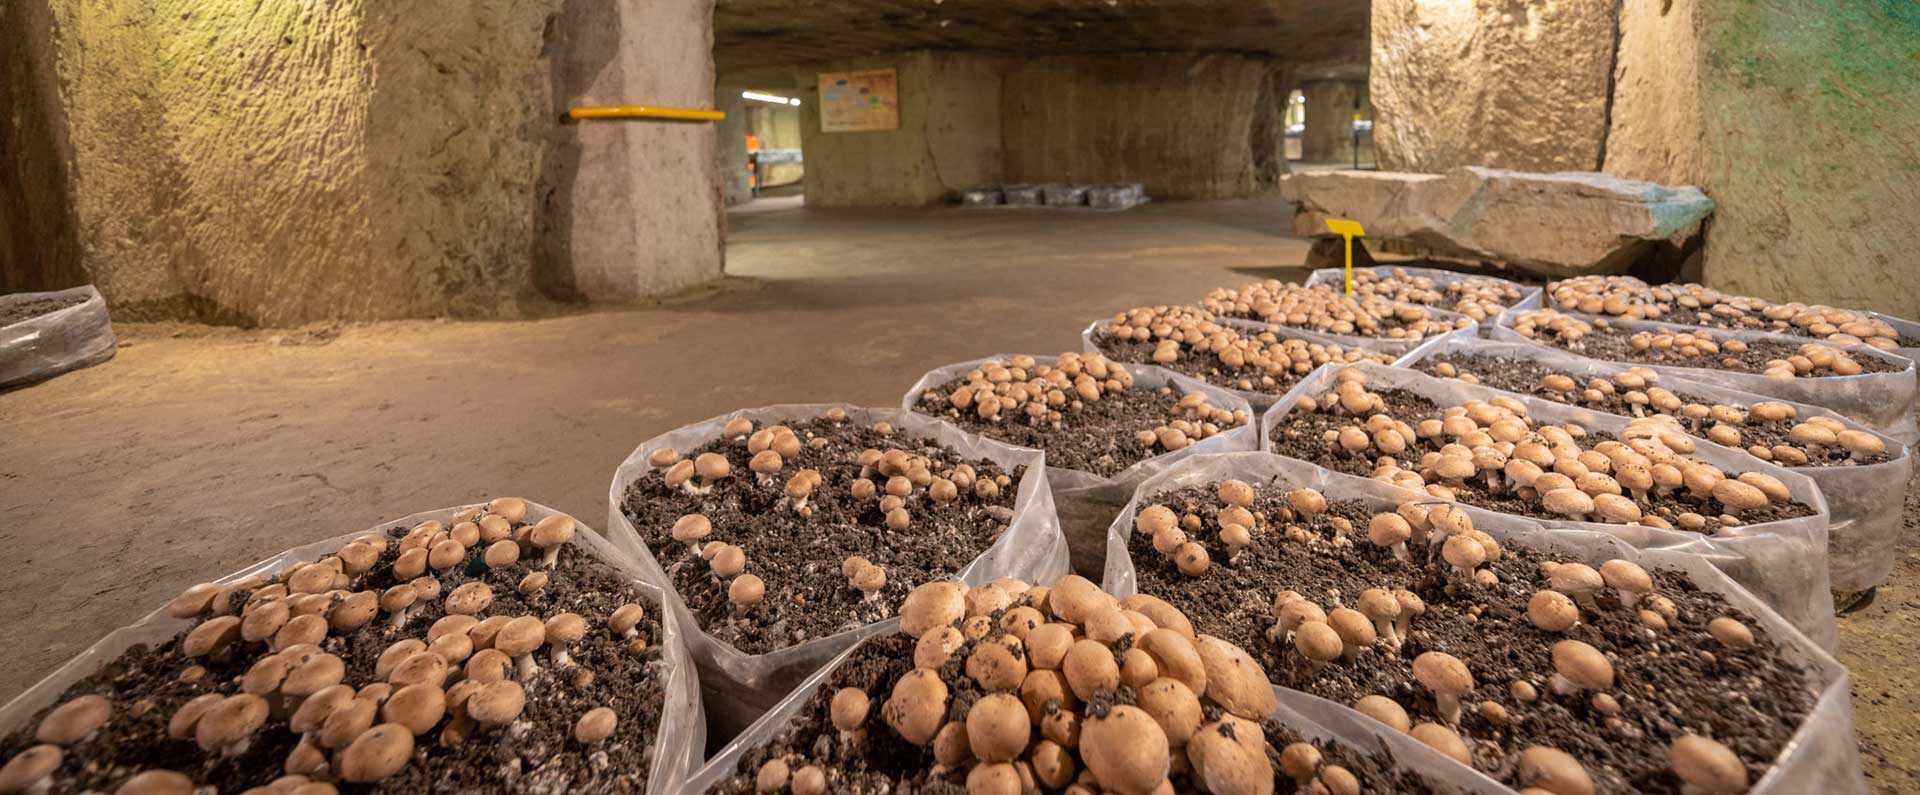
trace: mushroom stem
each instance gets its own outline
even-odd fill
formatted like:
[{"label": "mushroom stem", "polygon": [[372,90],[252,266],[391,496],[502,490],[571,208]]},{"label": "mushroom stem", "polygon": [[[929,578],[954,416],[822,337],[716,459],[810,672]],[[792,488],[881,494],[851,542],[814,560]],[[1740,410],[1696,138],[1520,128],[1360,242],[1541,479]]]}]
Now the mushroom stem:
[{"label": "mushroom stem", "polygon": [[553,647],[550,653],[550,664],[558,668],[570,667],[573,663],[567,650],[564,646]]},{"label": "mushroom stem", "polygon": [[1404,639],[1398,631],[1394,621],[1381,619],[1374,619],[1373,623],[1379,637],[1395,648],[1401,648],[1404,643]]},{"label": "mushroom stem", "polygon": [[516,679],[521,682],[528,682],[540,669],[533,657],[533,653],[529,651],[514,658],[516,669]]},{"label": "mushroom stem", "polygon": [[1435,693],[1437,711],[1444,722],[1450,725],[1458,725],[1461,709],[1460,698],[1456,695],[1452,695],[1444,693]]},{"label": "mushroom stem", "polygon": [[1391,547],[1395,559],[1402,562],[1410,562],[1410,557],[1405,542],[1396,542]]},{"label": "mushroom stem", "polygon": [[556,544],[547,548],[542,558],[542,568],[549,569],[554,568],[557,562],[557,558],[561,548],[565,544]]}]

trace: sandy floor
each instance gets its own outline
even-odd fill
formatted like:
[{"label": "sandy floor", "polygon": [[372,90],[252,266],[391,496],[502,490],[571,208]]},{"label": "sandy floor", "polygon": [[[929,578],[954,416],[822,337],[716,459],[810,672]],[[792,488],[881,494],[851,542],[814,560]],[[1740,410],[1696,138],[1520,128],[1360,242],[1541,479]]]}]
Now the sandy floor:
[{"label": "sandy floor", "polygon": [[[1050,353],[1076,348],[1085,323],[1131,305],[1191,301],[1211,286],[1267,276],[1298,277],[1305,244],[1276,234],[1287,225],[1278,205],[1256,202],[1151,205],[1122,214],[956,210],[809,212],[789,198],[761,200],[733,214],[726,287],[659,306],[578,313],[521,322],[410,322],[267,333],[170,326],[118,326],[124,345],[113,362],[0,397],[0,540],[19,551],[13,576],[0,581],[0,623],[10,634],[0,671],[0,699],[15,693],[112,629],[133,620],[187,586],[314,538],[363,529],[385,518],[511,492],[603,523],[610,474],[640,441],[667,430],[744,406],[825,400],[889,406],[927,368],[996,352]],[[1909,547],[1892,586],[1870,608],[1842,622],[1843,655],[1855,674],[1855,706],[1870,778],[1880,793],[1920,791],[1920,684],[1908,659],[1920,638],[1919,559]]]}]

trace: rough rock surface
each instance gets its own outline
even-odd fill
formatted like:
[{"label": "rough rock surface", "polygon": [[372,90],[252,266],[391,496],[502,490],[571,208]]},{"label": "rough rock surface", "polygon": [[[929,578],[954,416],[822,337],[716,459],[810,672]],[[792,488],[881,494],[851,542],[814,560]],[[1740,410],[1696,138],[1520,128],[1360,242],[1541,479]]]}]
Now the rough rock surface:
[{"label": "rough rock surface", "polygon": [[1592,170],[1600,165],[1607,129],[1607,108],[1615,31],[1614,0],[1481,0],[1437,3],[1430,0],[1373,0],[1371,91],[1376,114],[1374,141],[1381,169],[1433,173],[1464,165],[1546,172]]},{"label": "rough rock surface", "polygon": [[1368,103],[1366,82],[1362,81],[1330,80],[1312,80],[1302,84],[1301,89],[1305,103],[1305,128],[1301,136],[1302,160],[1308,163],[1349,163],[1354,157],[1353,119],[1356,113],[1370,118],[1372,113]]},{"label": "rough rock surface", "polygon": [[1713,286],[1742,294],[1874,309],[1905,317],[1920,317],[1920,291],[1910,287],[1919,268],[1914,259],[1914,221],[1920,214],[1920,125],[1920,79],[1915,79],[1915,57],[1920,51],[1920,7],[1912,3],[1832,0],[1674,0],[1623,5],[1617,88],[1605,170],[1631,178],[1699,185],[1720,205],[1707,231],[1701,277]]},{"label": "rough rock surface", "polygon": [[1281,196],[1296,203],[1295,232],[1302,235],[1326,235],[1325,219],[1335,217],[1360,221],[1370,241],[1404,241],[1433,256],[1494,260],[1520,268],[1556,275],[1622,269],[1649,244],[1679,235],[1700,222],[1715,206],[1695,187],[1674,188],[1591,173],[1538,174],[1479,168],[1456,168],[1443,175],[1363,171],[1340,171],[1291,174],[1281,181]]}]

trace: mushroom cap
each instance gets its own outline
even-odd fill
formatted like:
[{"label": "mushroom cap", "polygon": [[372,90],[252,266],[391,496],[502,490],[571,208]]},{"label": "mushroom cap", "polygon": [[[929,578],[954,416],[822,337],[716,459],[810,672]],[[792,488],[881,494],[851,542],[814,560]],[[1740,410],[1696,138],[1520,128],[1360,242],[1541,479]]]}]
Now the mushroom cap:
[{"label": "mushroom cap", "polygon": [[1585,564],[1574,562],[1552,564],[1550,568],[1544,563],[1549,584],[1552,589],[1563,593],[1574,594],[1596,590],[1604,586],[1604,581],[1598,572]]},{"label": "mushroom cap", "polygon": [[882,705],[881,717],[900,736],[912,744],[924,746],[933,739],[945,720],[947,709],[948,689],[935,670],[928,669],[915,669],[898,679],[888,700]]},{"label": "mushroom cap", "polygon": [[1423,744],[1464,764],[1472,765],[1471,751],[1458,733],[1447,727],[1434,723],[1422,723],[1412,727],[1408,734]]},{"label": "mushroom cap", "polygon": [[1111,649],[1097,641],[1081,638],[1070,646],[1063,660],[1061,670],[1067,677],[1070,687],[1077,697],[1084,700],[1092,698],[1098,690],[1118,688],[1120,681],[1118,664]]},{"label": "mushroom cap", "polygon": [[387,682],[396,687],[402,687],[421,682],[438,685],[444,682],[450,665],[446,659],[437,652],[429,651],[420,651],[409,656],[390,671]]},{"label": "mushroom cap", "polygon": [[[1004,762],[975,764],[968,772],[965,785],[967,795],[1019,795],[1024,789],[1024,785],[1017,765]],[[796,786],[794,795],[803,795]]]},{"label": "mushroom cap", "polygon": [[447,705],[445,691],[432,683],[416,683],[393,692],[381,706],[381,716],[387,723],[402,725],[415,735],[423,734],[432,729],[445,716]]},{"label": "mushroom cap", "polygon": [[1294,630],[1294,647],[1303,655],[1312,660],[1326,662],[1336,659],[1343,653],[1344,646],[1337,632],[1324,621],[1309,620],[1301,622]]},{"label": "mushroom cap", "polygon": [[171,770],[153,769],[141,772],[126,780],[115,791],[115,795],[188,795],[196,790],[194,783],[187,775]]},{"label": "mushroom cap", "polygon": [[[1360,611],[1348,608],[1338,608],[1330,612],[1327,624],[1332,627],[1346,645],[1365,647],[1372,645],[1377,640],[1377,634],[1372,621]],[[1395,605],[1396,613],[1398,605],[1396,601]]]},{"label": "mushroom cap", "polygon": [[638,604],[628,603],[615,610],[611,615],[608,622],[609,629],[616,634],[623,634],[629,630],[635,628],[646,616],[645,608]]},{"label": "mushroom cap", "polygon": [[699,454],[694,460],[695,471],[701,478],[709,480],[727,477],[731,471],[731,466],[725,456],[712,452]]},{"label": "mushroom cap", "polygon": [[182,653],[189,657],[199,657],[219,651],[239,637],[240,633],[241,618],[237,616],[224,615],[210,618],[193,628],[182,642]]},{"label": "mushroom cap", "polygon": [[1459,696],[1473,689],[1475,682],[1467,665],[1456,657],[1442,652],[1425,652],[1414,660],[1412,668],[1414,676],[1421,684],[1437,694]]},{"label": "mushroom cap", "polygon": [[1836,433],[1836,440],[1853,454],[1857,456],[1868,457],[1881,454],[1886,448],[1885,444],[1880,438],[1873,434],[1862,430],[1848,429]]},{"label": "mushroom cap", "polygon": [[1154,660],[1160,675],[1181,681],[1196,693],[1205,693],[1209,685],[1206,665],[1196,646],[1196,640],[1192,640],[1176,631],[1162,627],[1147,632],[1135,638],[1134,646],[1148,653]]},{"label": "mushroom cap", "polygon": [[1203,709],[1198,695],[1178,680],[1161,676],[1138,689],[1136,696],[1136,706],[1147,712],[1163,730],[1173,746],[1185,745],[1204,720]]},{"label": "mushroom cap", "polygon": [[1485,548],[1478,540],[1467,534],[1454,534],[1447,538],[1442,549],[1442,555],[1448,564],[1456,568],[1470,570],[1486,562],[1488,553]]},{"label": "mushroom cap", "polygon": [[564,544],[572,539],[576,531],[576,522],[572,517],[561,514],[556,514],[547,517],[536,523],[530,532],[528,538],[533,545],[544,550]]},{"label": "mushroom cap", "polygon": [[870,701],[865,691],[855,687],[845,687],[836,691],[831,701],[830,710],[831,719],[835,727],[842,731],[852,731],[858,729],[865,723],[870,707]]},{"label": "mushroom cap", "polygon": [[1084,623],[1087,613],[1098,607],[1115,605],[1116,601],[1088,579],[1075,575],[1069,575],[1057,581],[1050,590],[1048,603],[1053,614],[1064,621],[1076,624]]},{"label": "mushroom cap", "polygon": [[339,756],[337,764],[340,776],[347,781],[361,783],[378,781],[392,775],[405,767],[411,757],[414,746],[414,733],[408,727],[395,723],[387,723],[372,727],[355,738]]},{"label": "mushroom cap", "polygon": [[1579,621],[1579,611],[1573,600],[1558,592],[1550,590],[1542,590],[1534,593],[1529,602],[1528,609],[1528,617],[1532,624],[1538,628],[1550,632],[1565,632]]},{"label": "mushroom cap", "polygon": [[290,669],[280,686],[280,691],[287,696],[309,696],[324,689],[341,683],[345,677],[346,669],[342,659],[332,654],[324,653],[312,656]]},{"label": "mushroom cap", "polygon": [[1240,732],[1226,730],[1227,723],[1223,721],[1207,725],[1194,733],[1186,747],[1186,753],[1192,769],[1192,777],[1203,790],[1214,795],[1271,795],[1274,790],[1274,773],[1271,761],[1266,754],[1264,742],[1251,743],[1239,737]]},{"label": "mushroom cap", "polygon": [[468,696],[465,702],[465,710],[470,717],[484,725],[500,725],[510,722],[519,716],[525,705],[525,690],[519,683],[511,679],[502,679],[481,685]]},{"label": "mushroom cap", "polygon": [[1754,510],[1767,506],[1770,501],[1766,493],[1754,485],[1735,479],[1721,479],[1713,484],[1710,495],[1732,513]]},{"label": "mushroom cap", "polygon": [[1156,627],[1171,629],[1190,638],[1195,637],[1191,623],[1183,613],[1169,603],[1157,597],[1147,594],[1137,594],[1120,601],[1120,605],[1123,609],[1135,611],[1145,616],[1154,623]]},{"label": "mushroom cap", "polygon": [[1327,503],[1323,493],[1310,488],[1300,488],[1289,492],[1289,503],[1295,511],[1309,517],[1325,512],[1327,508]]},{"label": "mushroom cap", "polygon": [[510,657],[517,657],[532,652],[546,642],[546,624],[535,616],[519,616],[511,619],[504,624],[493,637],[492,647]]},{"label": "mushroom cap", "polygon": [[1031,668],[1042,669],[1058,669],[1063,663],[1065,656],[1075,639],[1071,625],[1056,622],[1042,624],[1030,630],[1024,640],[1027,660]]},{"label": "mushroom cap", "polygon": [[1146,535],[1151,536],[1165,529],[1176,527],[1178,523],[1178,518],[1171,509],[1163,505],[1153,505],[1141,510],[1136,517],[1134,525],[1136,532]]},{"label": "mushroom cap", "polygon": [[732,580],[728,588],[728,596],[731,603],[745,607],[750,607],[757,604],[764,598],[765,588],[764,581],[756,575],[750,574],[741,574]]},{"label": "mushroom cap", "polygon": [[1003,636],[996,640],[984,640],[976,645],[965,663],[965,673],[984,689],[990,691],[1008,691],[1019,687],[1028,674],[1028,667],[1024,657],[1015,650],[1019,645],[1016,638]]},{"label": "mushroom cap", "polygon": [[1611,662],[1595,647],[1582,641],[1567,639],[1555,643],[1551,648],[1551,655],[1556,672],[1565,679],[1585,689],[1604,690],[1612,687],[1615,673]]},{"label": "mushroom cap", "polygon": [[586,622],[580,615],[570,612],[563,612],[546,620],[543,626],[546,644],[563,645],[577,642],[585,636]]},{"label": "mushroom cap", "polygon": [[702,513],[689,513],[680,517],[671,528],[670,534],[676,541],[687,542],[704,538],[711,533],[712,527],[710,520]]},{"label": "mushroom cap", "polygon": [[1570,516],[1579,516],[1594,512],[1594,501],[1590,496],[1577,488],[1565,487],[1547,491],[1542,497],[1543,504],[1549,512]]},{"label": "mushroom cap", "polygon": [[1595,788],[1590,776],[1573,756],[1557,749],[1536,745],[1528,748],[1521,753],[1518,762],[1518,782],[1524,787],[1532,787],[1547,791],[1553,795],[1593,795]]},{"label": "mushroom cap", "polygon": [[1117,705],[1099,717],[1090,717],[1082,723],[1079,747],[1084,764],[1105,790],[1121,795],[1151,795],[1168,777],[1171,759],[1167,737],[1156,722],[1145,711],[1133,706]]},{"label": "mushroom cap", "polygon": [[970,747],[975,757],[988,762],[1011,762],[1025,750],[1030,739],[1032,722],[1024,704],[1015,696],[1003,692],[989,694],[976,701],[966,714],[965,723]]},{"label": "mushroom cap", "polygon": [[1711,620],[1708,625],[1708,632],[1717,641],[1728,648],[1737,651],[1745,650],[1752,647],[1755,641],[1753,633],[1745,624],[1731,617],[1721,616]]},{"label": "mushroom cap", "polygon": [[1604,562],[1598,571],[1606,585],[1620,591],[1641,594],[1651,592],[1653,588],[1651,577],[1645,569],[1634,562],[1624,559],[1615,559]]},{"label": "mushroom cap", "polygon": [[1734,752],[1719,742],[1696,735],[1686,735],[1670,743],[1668,754],[1670,766],[1683,781],[1704,795],[1730,795],[1747,791],[1748,775],[1745,766]]},{"label": "mushroom cap", "polygon": [[900,628],[903,633],[918,639],[931,630],[943,627],[948,627],[966,617],[967,607],[965,598],[968,588],[963,584],[955,582],[929,582],[916,587],[910,592],[900,608]]},{"label": "mushroom cap", "polygon": [[1390,698],[1379,695],[1367,695],[1356,701],[1353,706],[1355,710],[1404,733],[1409,731],[1411,725],[1409,715],[1402,706]]},{"label": "mushroom cap", "polygon": [[1412,526],[1405,518],[1396,513],[1380,513],[1374,515],[1369,522],[1369,541],[1379,547],[1389,547],[1399,543],[1403,543],[1411,537]]},{"label": "mushroom cap", "polygon": [[446,598],[444,603],[447,612],[454,614],[471,615],[486,609],[492,599],[492,590],[490,585],[484,582],[472,581],[456,587]]},{"label": "mushroom cap", "polygon": [[205,711],[194,725],[194,739],[204,751],[213,752],[246,738],[263,726],[270,713],[269,703],[260,696],[242,693],[225,698]]},{"label": "mushroom cap", "polygon": [[1738,481],[1755,487],[1767,496],[1770,501],[1779,502],[1788,502],[1791,498],[1791,491],[1783,482],[1772,476],[1759,472],[1745,472],[1737,476]]},{"label": "mushroom cap", "polygon": [[44,779],[60,766],[64,756],[60,746],[42,743],[18,752],[0,767],[0,792],[15,793],[26,791]]},{"label": "mushroom cap", "polygon": [[610,707],[600,706],[587,711],[576,721],[573,732],[575,739],[582,744],[591,745],[605,740],[612,736],[618,724],[618,716]]},{"label": "mushroom cap", "polygon": [[35,738],[40,743],[64,746],[77,742],[104,725],[111,715],[111,702],[105,697],[94,693],[70,699],[49,712],[36,727]]},{"label": "mushroom cap", "polygon": [[1370,619],[1377,621],[1390,620],[1398,617],[1401,611],[1400,602],[1389,592],[1378,588],[1364,590],[1358,598],[1357,605],[1360,613]]},{"label": "mushroom cap", "polygon": [[1255,495],[1252,486],[1244,481],[1233,479],[1221,481],[1217,488],[1218,495],[1221,500],[1229,505],[1244,507],[1248,507],[1253,504]]},{"label": "mushroom cap", "polygon": [[[1255,721],[1265,720],[1273,712],[1276,703],[1271,684],[1261,666],[1245,651],[1236,645],[1219,638],[1202,634],[1195,645],[1206,674],[1205,696],[1232,714]],[[1365,629],[1370,635],[1373,630],[1369,623]]]}]

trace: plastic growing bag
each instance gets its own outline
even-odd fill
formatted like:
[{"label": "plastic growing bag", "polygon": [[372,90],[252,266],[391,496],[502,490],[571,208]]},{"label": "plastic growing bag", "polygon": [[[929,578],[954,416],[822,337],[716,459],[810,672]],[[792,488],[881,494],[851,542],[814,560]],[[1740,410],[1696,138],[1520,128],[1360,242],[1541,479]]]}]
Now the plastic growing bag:
[{"label": "plastic growing bag", "polygon": [[1003,535],[962,570],[956,578],[974,585],[1002,577],[1053,579],[1070,572],[1067,545],[1060,530],[1042,454],[985,439],[936,420],[895,408],[864,408],[843,404],[787,404],[736,411],[660,435],[640,445],[617,470],[609,491],[609,536],[638,556],[643,579],[663,589],[670,610],[685,629],[686,644],[701,675],[710,716],[722,734],[737,731],[774,704],[806,676],[852,644],[871,633],[881,624],[857,627],[764,654],[747,654],[707,634],[675,589],[672,580],[622,510],[628,484],[652,468],[646,460],[657,449],[693,450],[715,439],[729,421],[742,417],[758,425],[813,418],[836,406],[847,411],[849,423],[887,422],[902,431],[931,439],[968,458],[987,458],[1007,468],[1028,467],[1019,482],[1012,521]]},{"label": "plastic growing bag", "polygon": [[[1390,264],[1384,264],[1371,267],[1354,268],[1356,279],[1361,272],[1372,272],[1382,276],[1399,275],[1430,279],[1437,289],[1443,290],[1450,285],[1470,280],[1482,279],[1509,283],[1520,291],[1520,297],[1505,307],[1510,310],[1521,310],[1537,308],[1543,303],[1543,291],[1541,287],[1524,285],[1494,276],[1430,268],[1412,267]],[[1344,291],[1345,277],[1345,268],[1323,268],[1313,271],[1304,283],[1308,285],[1325,284]],[[1478,322],[1483,327],[1494,325],[1498,320],[1499,312]]]},{"label": "plastic growing bag", "polygon": [[[633,580],[635,587],[659,612],[663,636],[658,641],[668,666],[660,723],[655,732],[652,764],[646,792],[650,795],[674,794],[703,758],[706,734],[698,680],[685,646],[682,627],[665,608],[660,589],[644,581],[632,551],[601,536],[580,522],[570,543]],[[37,712],[56,703],[64,691],[136,645],[160,645],[197,623],[192,620],[171,618],[162,607],[130,625],[109,634],[0,708],[0,730],[11,733],[29,721]],[[360,531],[290,549],[214,581],[223,584],[256,575],[275,575],[301,563],[311,562],[331,554],[358,536],[435,520],[451,525],[453,516],[471,505],[421,512]],[[534,522],[560,512],[529,501],[526,521]],[[261,772],[263,782],[280,774],[275,770]]]},{"label": "plastic growing bag", "polygon": [[[1112,319],[1103,319],[1092,322],[1081,334],[1083,352],[1100,353],[1130,366],[1139,364],[1116,359],[1111,351],[1101,346],[1112,325]],[[1301,340],[1311,344],[1336,345],[1344,349],[1365,350],[1372,354],[1377,352],[1362,348],[1351,348],[1348,343],[1331,335],[1288,327],[1276,326],[1269,330],[1278,338]],[[1279,400],[1286,390],[1268,391],[1246,390],[1210,384],[1246,400],[1253,409],[1262,410]],[[1195,376],[1173,371],[1178,375],[1196,380],[1202,380]],[[1245,331],[1236,325],[1235,331]]]},{"label": "plastic growing bag", "polygon": [[1054,183],[1041,186],[1045,205],[1049,207],[1075,208],[1088,206],[1088,188],[1082,185]]},{"label": "plastic growing bag", "polygon": [[[1895,550],[1903,529],[1903,499],[1913,471],[1912,449],[1878,433],[1894,459],[1873,465],[1786,467],[1806,476],[1818,486],[1829,505],[1829,568],[1832,590],[1843,595],[1863,591],[1885,582],[1897,558]],[[1585,377],[1608,379],[1636,365],[1585,358],[1573,353],[1528,342],[1499,341],[1449,335],[1424,346],[1396,365],[1411,368],[1426,359],[1446,354],[1481,355],[1534,361],[1553,369]],[[1873,432],[1856,421],[1826,408],[1786,401],[1664,374],[1658,384],[1683,396],[1690,395],[1742,408],[1764,401],[1783,402],[1794,407],[1798,419],[1819,416],[1831,417],[1854,429]]]},{"label": "plastic growing bag", "polygon": [[66,372],[106,361],[114,355],[115,345],[106,304],[95,288],[90,285],[56,292],[22,293],[0,296],[0,308],[45,299],[68,299],[85,297],[81,303],[0,327],[0,388],[44,380]]},{"label": "plastic growing bag", "polygon": [[[1277,334],[1291,334],[1305,331],[1315,333],[1326,340],[1347,347],[1373,351],[1396,357],[1403,356],[1434,337],[1462,330],[1458,327],[1450,331],[1418,338],[1395,338],[1333,333],[1293,327],[1267,321],[1220,315],[1217,322],[1255,333],[1271,331]],[[1469,317],[1433,307],[1394,302],[1394,306],[1411,308],[1425,312],[1436,321],[1442,321],[1459,326],[1459,321],[1466,320],[1465,330],[1477,327]]]},{"label": "plastic growing bag", "polygon": [[[1896,367],[1893,371],[1853,375],[1777,379],[1757,373],[1746,373],[1706,367],[1687,367],[1659,364],[1643,365],[1663,374],[1802,404],[1821,406],[1853,418],[1875,430],[1910,445],[1920,441],[1920,429],[1916,429],[1915,404],[1920,388],[1913,360],[1863,345],[1822,344],[1846,350],[1855,358],[1876,358]],[[1648,321],[1632,321],[1565,312],[1561,313],[1590,323],[1603,319],[1612,326],[1639,331],[1705,332],[1716,339],[1771,340],[1797,346],[1818,341],[1809,338],[1755,331],[1731,331]],[[1516,312],[1510,309],[1491,332],[1490,339],[1540,344],[1512,330]]]},{"label": "plastic growing bag", "polygon": [[1119,184],[1093,185],[1087,188],[1088,205],[1097,210],[1125,210],[1146,202],[1148,198],[1142,183],[1123,183]]},{"label": "plastic growing bag", "polygon": [[1043,190],[1042,186],[1030,184],[1014,184],[1005,186],[1001,189],[1003,200],[1003,206],[1012,207],[1038,207],[1043,206]]},{"label": "plastic growing bag", "polygon": [[[1255,435],[1260,416],[1237,394],[1155,366],[1123,363],[1134,377],[1135,388],[1151,390],[1170,385],[1182,393],[1197,391],[1207,395],[1211,405],[1233,411],[1246,411],[1247,424],[1220,433],[1175,452],[1166,453],[1137,463],[1112,477],[1047,465],[1047,480],[1056,500],[1078,499],[1117,504],[1124,502],[1141,481],[1190,455],[1255,450],[1259,445]],[[949,365],[929,371],[911,386],[902,399],[902,410],[915,411],[921,394],[928,389],[942,386],[991,361],[1006,361],[1013,354],[998,354],[991,357]],[[1104,526],[1063,527],[1076,567],[1097,562],[1104,547]],[[1034,356],[1037,363],[1054,364],[1056,356]]]},{"label": "plastic growing bag", "polygon": [[1001,205],[1004,199],[1002,192],[997,188],[976,188],[963,191],[961,195],[961,203],[963,207],[974,208],[995,207]]},{"label": "plastic growing bag", "polygon": [[[1467,795],[1511,795],[1512,791],[1485,776],[1450,760],[1407,735],[1403,735],[1343,707],[1309,695],[1276,687],[1274,691],[1278,704],[1272,719],[1308,739],[1345,745],[1362,754],[1384,753],[1403,769],[1421,772],[1439,791]],[[693,774],[683,792],[689,795],[706,792],[735,773],[748,752],[774,739],[804,709],[834,671],[854,655],[863,643],[850,647],[807,678],[797,688],[714,755],[703,768]],[[887,621],[881,632],[897,632],[898,619]]]},{"label": "plastic growing bag", "polygon": [[[1700,444],[1690,458],[1711,464],[1730,474],[1756,471],[1775,477],[1789,488],[1792,498],[1812,508],[1813,515],[1738,527],[1712,535],[1642,526],[1527,517],[1545,526],[1587,530],[1614,536],[1637,548],[1678,550],[1711,557],[1722,570],[1824,646],[1831,648],[1838,641],[1827,569],[1829,507],[1817,486],[1804,475],[1713,444]],[[1365,372],[1368,389],[1404,389],[1445,407],[1512,394],[1413,371],[1368,364],[1354,364]],[[1531,397],[1522,397],[1531,419],[1549,423],[1576,423],[1585,428],[1618,436],[1628,421],[1619,416]],[[1330,392],[1339,368],[1323,365],[1264,415],[1260,437],[1263,449],[1271,449],[1271,435],[1304,396]]]},{"label": "plastic growing bag", "polygon": [[[1747,791],[1748,795],[1794,795],[1817,792],[1864,795],[1866,788],[1851,719],[1848,673],[1824,648],[1720,570],[1718,554],[1679,549],[1637,549],[1608,533],[1546,527],[1533,520],[1463,505],[1477,529],[1485,531],[1505,545],[1519,545],[1576,558],[1596,567],[1608,559],[1625,558],[1648,568],[1680,571],[1702,590],[1723,595],[1731,605],[1752,615],[1759,626],[1788,649],[1791,657],[1804,665],[1820,693],[1813,707],[1763,778]],[[1338,473],[1270,453],[1237,453],[1192,457],[1146,481],[1109,529],[1109,552],[1102,587],[1122,599],[1138,591],[1137,575],[1128,554],[1127,538],[1139,509],[1164,492],[1236,478],[1259,486],[1277,480],[1291,487],[1310,487],[1322,491],[1329,501],[1358,499],[1385,511],[1411,498],[1432,498],[1385,483]],[[1343,706],[1302,692],[1281,700],[1313,721],[1342,726],[1335,716],[1349,715],[1362,726],[1372,722]],[[1446,758],[1440,763],[1465,776],[1465,766]]]}]

